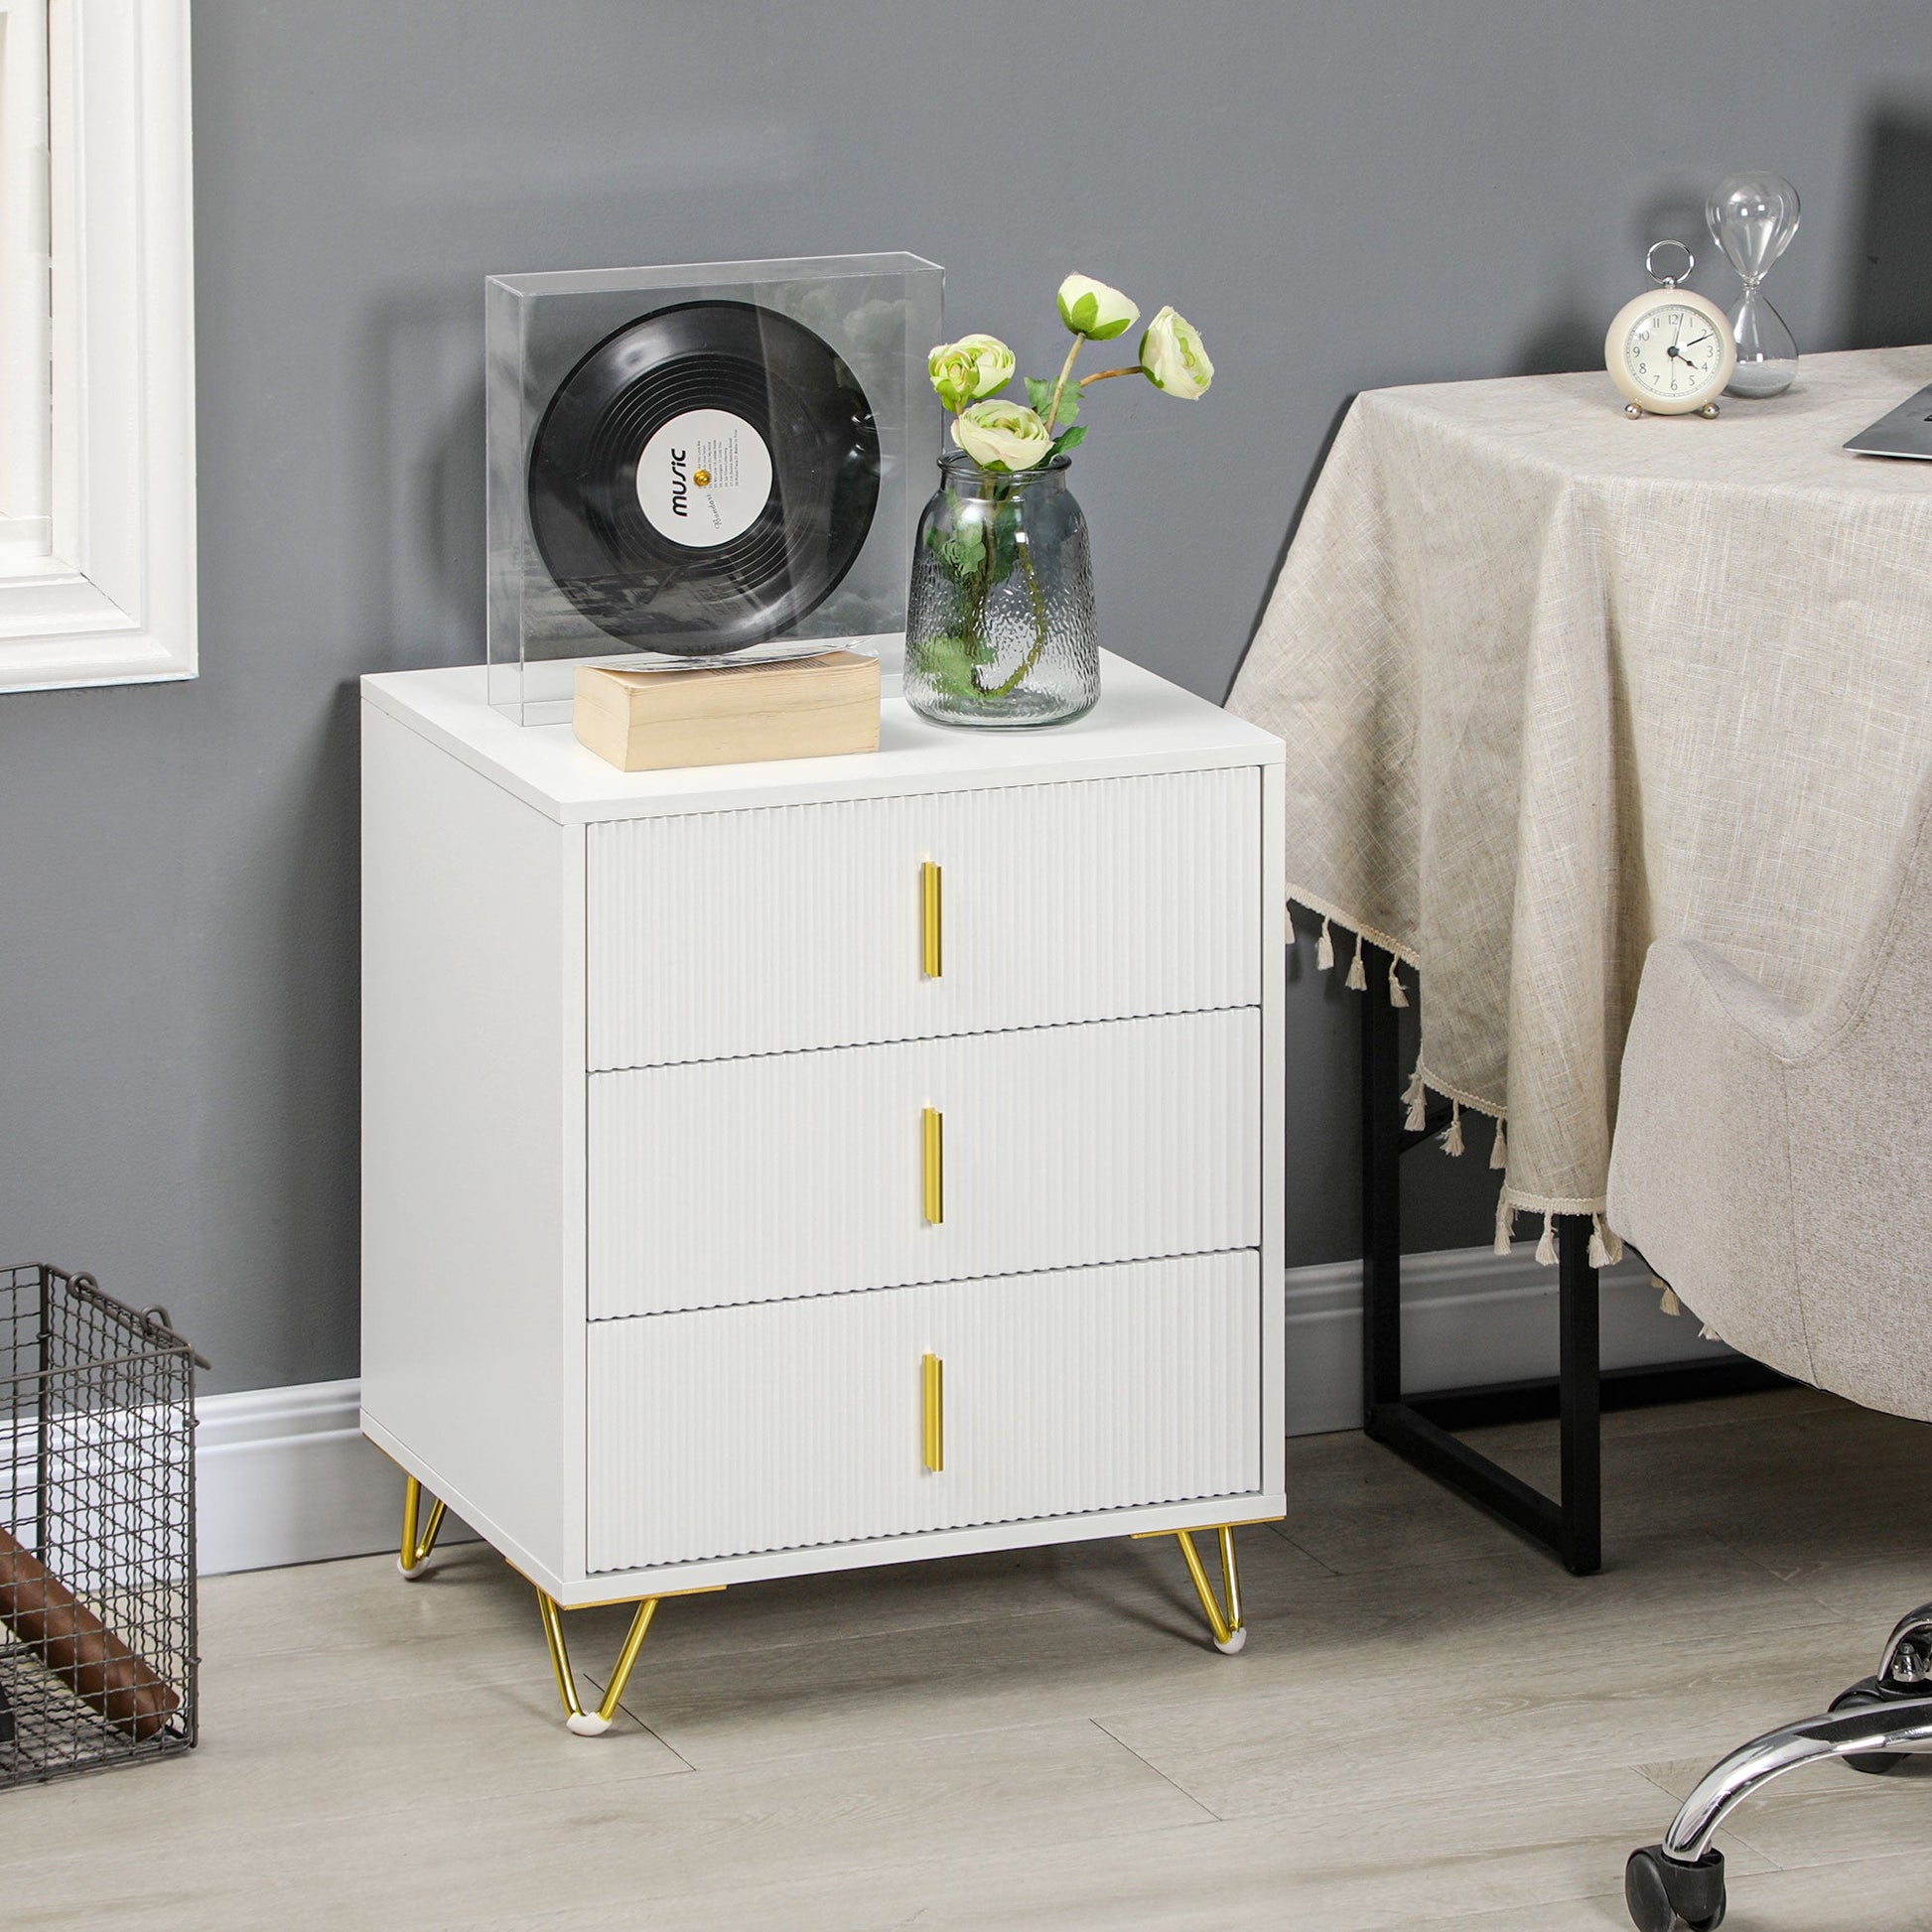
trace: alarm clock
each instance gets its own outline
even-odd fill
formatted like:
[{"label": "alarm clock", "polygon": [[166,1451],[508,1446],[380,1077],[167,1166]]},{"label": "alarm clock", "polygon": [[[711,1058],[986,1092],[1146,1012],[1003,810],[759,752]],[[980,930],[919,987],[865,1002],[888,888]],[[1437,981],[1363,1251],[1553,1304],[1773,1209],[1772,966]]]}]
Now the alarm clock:
[{"label": "alarm clock", "polygon": [[[1708,418],[1719,415],[1717,399],[1733,375],[1737,352],[1728,318],[1712,300],[1679,285],[1695,266],[1695,257],[1685,244],[1670,239],[1651,245],[1644,264],[1658,288],[1635,297],[1616,314],[1606,334],[1604,353],[1607,370],[1625,400],[1626,416],[1700,414]],[[1659,275],[1653,261],[1661,249],[1678,249],[1685,257],[1682,276]]]}]

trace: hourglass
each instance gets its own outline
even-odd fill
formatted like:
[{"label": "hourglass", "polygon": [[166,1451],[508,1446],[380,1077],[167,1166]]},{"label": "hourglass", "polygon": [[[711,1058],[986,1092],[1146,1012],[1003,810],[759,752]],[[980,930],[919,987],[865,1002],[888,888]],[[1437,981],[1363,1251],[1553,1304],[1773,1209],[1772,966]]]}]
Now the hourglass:
[{"label": "hourglass", "polygon": [[1710,232],[1742,280],[1743,294],[1728,315],[1736,345],[1736,365],[1726,392],[1753,399],[1778,395],[1790,387],[1797,373],[1798,350],[1787,325],[1761,293],[1761,279],[1782,254],[1799,227],[1800,198],[1789,183],[1769,172],[1749,172],[1726,177],[1710,196],[1706,210]]}]

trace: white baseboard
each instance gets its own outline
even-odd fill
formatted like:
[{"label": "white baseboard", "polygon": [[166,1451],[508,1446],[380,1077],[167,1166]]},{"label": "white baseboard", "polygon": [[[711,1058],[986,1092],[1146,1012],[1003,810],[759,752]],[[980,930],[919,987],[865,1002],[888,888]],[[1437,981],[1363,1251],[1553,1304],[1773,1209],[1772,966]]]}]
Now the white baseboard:
[{"label": "white baseboard", "polygon": [[[1467,1387],[1555,1376],[1558,1361],[1557,1269],[1536,1264],[1533,1243],[1523,1242],[1505,1259],[1482,1247],[1404,1256],[1402,1345],[1406,1385],[1412,1391]],[[1361,1426],[1360,1262],[1352,1261],[1286,1271],[1286,1433],[1306,1436]],[[1608,1369],[1725,1358],[1733,1353],[1722,1344],[1702,1340],[1695,1315],[1666,1316],[1646,1266],[1630,1259],[1600,1273],[1601,1362]]]},{"label": "white baseboard", "polygon": [[[210,1575],[381,1552],[397,1547],[402,1493],[401,1474],[358,1434],[358,1383],[346,1380],[209,1397],[199,1405],[197,1471],[201,1569]],[[1415,1389],[1480,1385],[1554,1374],[1557,1356],[1556,1270],[1539,1267],[1527,1242],[1506,1259],[1478,1248],[1410,1256],[1404,1260],[1403,1345],[1408,1384]],[[1294,1268],[1287,1272],[1287,1433],[1300,1436],[1360,1426],[1359,1262]],[[1700,1341],[1694,1317],[1665,1317],[1643,1265],[1626,1263],[1601,1275],[1603,1365],[1624,1367],[1727,1355],[1722,1345]],[[454,1520],[443,1534],[450,1541],[470,1534]]]},{"label": "white baseboard", "polygon": [[[398,1546],[403,1486],[401,1472],[359,1434],[359,1383],[352,1379],[207,1397],[198,1404],[196,1476],[199,1563],[204,1576],[370,1554]],[[469,1535],[464,1525],[451,1521],[442,1535],[451,1541]]]}]

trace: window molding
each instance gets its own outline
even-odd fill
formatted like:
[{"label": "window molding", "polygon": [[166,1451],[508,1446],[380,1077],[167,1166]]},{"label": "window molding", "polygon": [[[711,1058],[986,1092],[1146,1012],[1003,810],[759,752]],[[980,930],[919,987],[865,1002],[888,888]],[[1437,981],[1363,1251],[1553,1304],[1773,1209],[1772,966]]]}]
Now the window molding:
[{"label": "window molding", "polygon": [[197,672],[195,439],[189,0],[50,0],[48,12],[52,353],[51,555],[17,561],[0,576],[0,690],[183,679]]},{"label": "window molding", "polygon": [[0,572],[48,553],[51,537],[49,501],[51,487],[49,288],[48,284],[49,224],[47,0],[0,0]]}]

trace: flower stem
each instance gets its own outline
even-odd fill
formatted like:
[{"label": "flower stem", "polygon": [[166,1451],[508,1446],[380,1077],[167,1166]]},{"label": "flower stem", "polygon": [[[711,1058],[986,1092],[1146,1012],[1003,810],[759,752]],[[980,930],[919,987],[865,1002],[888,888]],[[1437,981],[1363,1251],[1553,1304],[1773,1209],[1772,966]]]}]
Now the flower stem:
[{"label": "flower stem", "polygon": [[[1011,486],[994,482],[991,494],[992,516],[986,520],[981,566],[967,592],[967,611],[963,633],[969,644],[979,647],[985,643],[984,633],[985,612],[991,595],[998,537],[997,525],[1000,508],[1011,497]],[[985,666],[975,663],[970,674],[975,695],[982,698],[993,695],[986,683]]]},{"label": "flower stem", "polygon": [[1077,386],[1082,389],[1095,382],[1113,377],[1142,374],[1144,371],[1141,365],[1137,364],[1096,372],[1081,378]]},{"label": "flower stem", "polygon": [[1026,531],[1016,531],[1016,548],[1027,579],[1034,611],[1035,626],[1035,643],[1018,667],[1001,683],[984,694],[990,698],[1004,697],[1019,686],[1037,663],[1047,644],[1048,617],[1043,592],[1037,577]]},{"label": "flower stem", "polygon": [[1075,360],[1085,340],[1083,336],[1075,335],[1052,393],[1045,419],[1045,427],[1050,434],[1055,422],[1062,395]]}]

